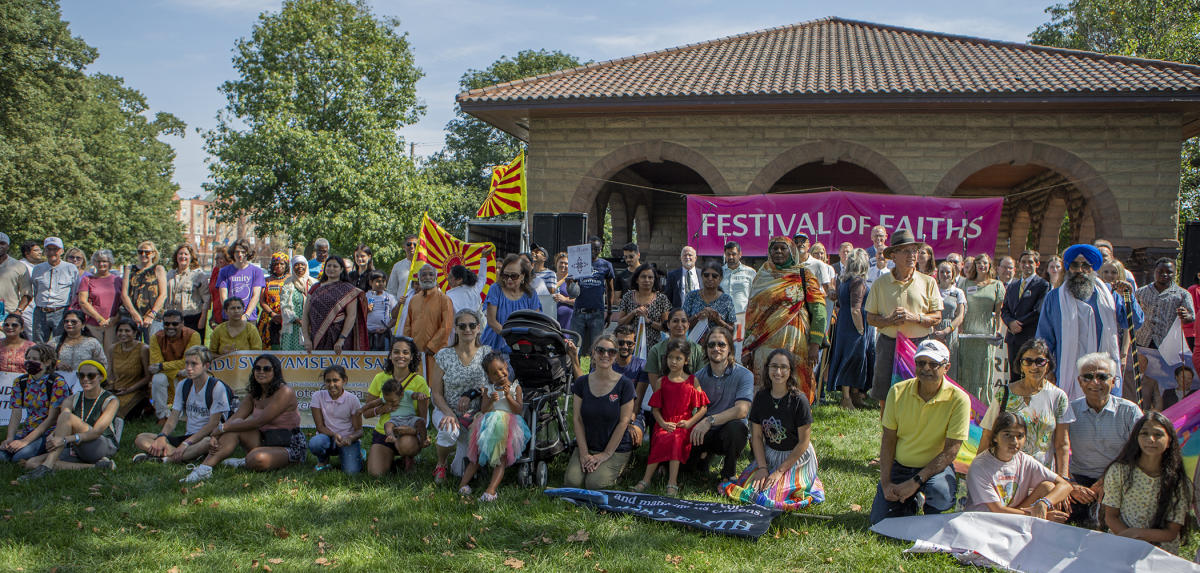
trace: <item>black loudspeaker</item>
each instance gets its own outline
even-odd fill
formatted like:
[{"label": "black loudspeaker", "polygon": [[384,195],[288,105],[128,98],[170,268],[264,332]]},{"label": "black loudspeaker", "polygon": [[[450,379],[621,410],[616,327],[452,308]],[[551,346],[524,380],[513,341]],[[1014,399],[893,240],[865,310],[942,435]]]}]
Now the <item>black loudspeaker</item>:
[{"label": "black loudspeaker", "polygon": [[1186,224],[1182,252],[1183,268],[1178,282],[1185,288],[1197,283],[1197,274],[1200,270],[1200,221],[1190,221]]},{"label": "black loudspeaker", "polygon": [[530,238],[531,242],[545,248],[552,258],[558,252],[565,252],[568,246],[586,243],[587,229],[587,214],[581,213],[532,213],[531,222]]}]

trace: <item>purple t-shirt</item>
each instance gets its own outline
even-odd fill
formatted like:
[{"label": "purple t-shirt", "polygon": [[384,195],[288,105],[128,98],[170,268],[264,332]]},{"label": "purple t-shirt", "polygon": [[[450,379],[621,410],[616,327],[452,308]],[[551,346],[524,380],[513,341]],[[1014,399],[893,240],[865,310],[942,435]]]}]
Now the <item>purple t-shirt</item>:
[{"label": "purple t-shirt", "polygon": [[252,322],[257,321],[258,313],[257,305],[252,308],[248,307],[253,287],[265,288],[266,284],[264,272],[261,268],[253,265],[248,265],[243,269],[238,269],[236,265],[228,265],[221,270],[218,276],[218,288],[227,288],[229,297],[239,297],[246,306],[248,320]]},{"label": "purple t-shirt", "polygon": [[346,391],[336,400],[331,399],[327,390],[320,390],[313,393],[310,402],[310,408],[321,409],[325,425],[332,432],[345,436],[349,435],[353,430],[351,419],[352,413],[361,407],[360,399],[352,392]]},{"label": "purple t-shirt", "polygon": [[966,476],[967,494],[964,511],[988,511],[986,503],[1001,503],[1005,506],[1010,506],[1025,499],[1037,485],[1044,481],[1055,482],[1056,474],[1031,456],[1023,452],[1019,452],[1008,462],[1002,462],[988,450],[975,457]]}]

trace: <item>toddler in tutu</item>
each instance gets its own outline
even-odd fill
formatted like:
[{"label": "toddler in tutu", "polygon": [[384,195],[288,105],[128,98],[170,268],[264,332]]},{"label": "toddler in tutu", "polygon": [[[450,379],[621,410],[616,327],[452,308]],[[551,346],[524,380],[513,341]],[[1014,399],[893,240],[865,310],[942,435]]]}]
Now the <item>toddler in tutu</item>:
[{"label": "toddler in tutu", "polygon": [[489,466],[493,468],[491,479],[480,500],[486,502],[497,500],[496,491],[503,478],[505,468],[513,464],[528,444],[531,433],[522,416],[522,391],[518,382],[509,380],[508,365],[503,355],[493,351],[482,358],[481,365],[488,379],[488,383],[484,385],[480,412],[472,422],[468,455],[469,463],[462,476],[459,493],[463,495],[471,495],[469,483],[481,466]]}]

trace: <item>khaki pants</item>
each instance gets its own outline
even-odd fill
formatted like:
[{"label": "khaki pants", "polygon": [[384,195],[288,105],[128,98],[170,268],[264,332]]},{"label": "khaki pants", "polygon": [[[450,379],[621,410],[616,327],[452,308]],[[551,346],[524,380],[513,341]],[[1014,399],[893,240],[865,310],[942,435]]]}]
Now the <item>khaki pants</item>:
[{"label": "khaki pants", "polygon": [[617,481],[628,462],[632,452],[617,452],[605,462],[599,465],[593,472],[583,473],[579,457],[580,450],[576,448],[567,466],[563,482],[564,487],[581,488],[596,490],[612,487]]}]

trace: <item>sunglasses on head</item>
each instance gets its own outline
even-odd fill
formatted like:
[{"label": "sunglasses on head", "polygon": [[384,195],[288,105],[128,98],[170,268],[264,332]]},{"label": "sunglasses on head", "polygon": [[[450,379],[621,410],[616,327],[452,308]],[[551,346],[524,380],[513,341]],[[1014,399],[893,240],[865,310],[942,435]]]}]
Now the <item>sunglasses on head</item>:
[{"label": "sunglasses on head", "polygon": [[1095,381],[1106,382],[1114,377],[1112,374],[1106,373],[1100,372],[1102,373],[1091,373],[1081,374],[1080,376],[1083,380],[1088,381]]}]

